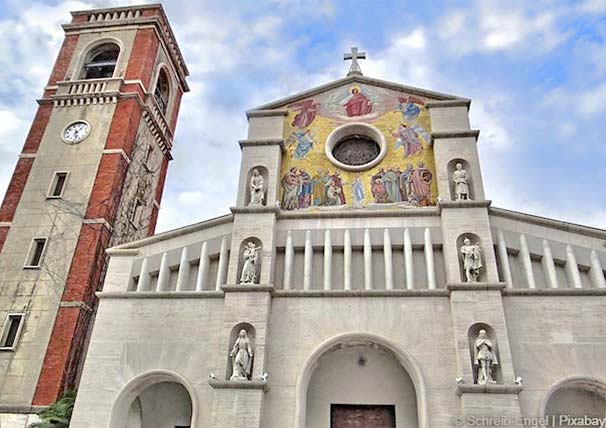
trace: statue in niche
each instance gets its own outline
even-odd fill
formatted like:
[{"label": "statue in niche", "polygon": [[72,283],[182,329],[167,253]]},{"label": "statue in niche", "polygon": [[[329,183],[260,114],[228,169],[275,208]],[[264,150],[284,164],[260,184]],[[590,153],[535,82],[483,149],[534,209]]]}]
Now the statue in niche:
[{"label": "statue in niche", "polygon": [[258,280],[259,256],[259,252],[261,249],[261,247],[256,247],[253,241],[247,243],[244,249],[243,256],[244,261],[240,278],[240,284],[256,284]]},{"label": "statue in niche", "polygon": [[250,191],[250,199],[249,206],[263,206],[265,202],[265,197],[264,180],[262,176],[257,168],[253,169],[253,170],[249,185]]},{"label": "statue in niche", "polygon": [[474,366],[476,370],[476,383],[481,385],[490,384],[495,384],[496,382],[493,375],[493,371],[498,364],[496,355],[493,344],[488,336],[486,331],[482,329],[479,332],[474,344]]},{"label": "statue in niche", "polygon": [[466,170],[463,169],[463,165],[460,163],[456,163],[456,169],[453,174],[453,179],[455,186],[455,201],[470,200],[469,193],[469,185]]},{"label": "statue in niche", "polygon": [[245,329],[241,329],[229,355],[232,362],[232,374],[229,380],[250,380],[251,374],[253,354],[252,345],[247,333]]},{"label": "statue in niche", "polygon": [[463,262],[463,266],[466,277],[466,282],[470,283],[477,282],[482,267],[481,250],[479,243],[472,244],[470,238],[465,238],[461,247],[460,251]]}]

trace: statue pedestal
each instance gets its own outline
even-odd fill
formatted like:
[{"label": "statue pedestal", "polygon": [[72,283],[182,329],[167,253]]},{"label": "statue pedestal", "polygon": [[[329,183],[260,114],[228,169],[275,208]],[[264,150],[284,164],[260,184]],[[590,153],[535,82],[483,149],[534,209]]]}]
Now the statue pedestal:
[{"label": "statue pedestal", "polygon": [[269,389],[268,381],[243,380],[239,381],[229,381],[209,380],[209,385],[214,389],[244,389],[242,390],[251,389],[261,390],[266,393]]}]

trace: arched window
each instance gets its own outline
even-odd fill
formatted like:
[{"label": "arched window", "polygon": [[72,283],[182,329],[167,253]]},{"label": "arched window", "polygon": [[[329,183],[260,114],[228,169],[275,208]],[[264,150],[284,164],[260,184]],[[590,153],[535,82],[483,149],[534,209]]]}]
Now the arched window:
[{"label": "arched window", "polygon": [[170,91],[169,80],[167,75],[164,69],[161,69],[159,73],[154,94],[155,99],[163,114],[165,114],[167,110],[169,99]]},{"label": "arched window", "polygon": [[82,79],[92,79],[109,78],[113,77],[114,71],[116,67],[118,57],[121,49],[114,43],[107,43],[91,50],[87,56],[83,69]]}]

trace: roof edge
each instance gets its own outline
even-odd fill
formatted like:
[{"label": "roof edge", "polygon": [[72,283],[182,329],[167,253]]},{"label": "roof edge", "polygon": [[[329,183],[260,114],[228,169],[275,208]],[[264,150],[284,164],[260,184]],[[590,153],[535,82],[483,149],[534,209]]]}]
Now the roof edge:
[{"label": "roof edge", "polygon": [[247,114],[260,110],[268,110],[275,109],[294,102],[326,91],[349,83],[364,83],[393,90],[407,92],[416,95],[428,97],[440,101],[449,101],[454,100],[458,101],[471,102],[470,99],[417,87],[410,86],[365,76],[351,75],[315,87],[256,107],[248,110]]}]

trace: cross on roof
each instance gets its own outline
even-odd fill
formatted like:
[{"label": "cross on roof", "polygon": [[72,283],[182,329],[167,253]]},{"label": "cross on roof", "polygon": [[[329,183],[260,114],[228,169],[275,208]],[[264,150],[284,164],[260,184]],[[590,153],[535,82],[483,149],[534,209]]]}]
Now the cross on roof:
[{"label": "cross on roof", "polygon": [[358,59],[366,59],[366,52],[358,52],[358,47],[351,47],[351,53],[344,53],[344,60],[351,60],[352,62],[347,76],[354,75],[362,75],[361,69],[358,63]]}]

